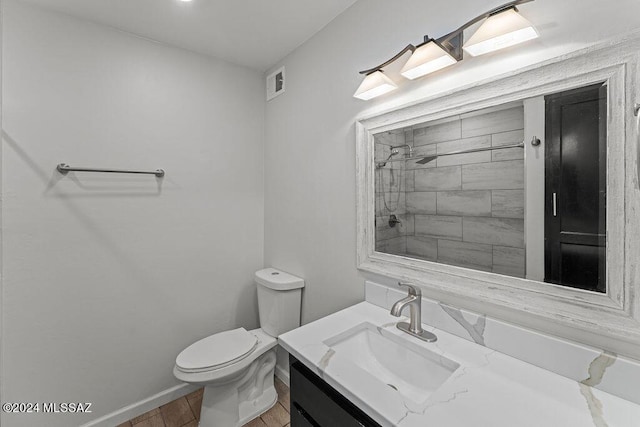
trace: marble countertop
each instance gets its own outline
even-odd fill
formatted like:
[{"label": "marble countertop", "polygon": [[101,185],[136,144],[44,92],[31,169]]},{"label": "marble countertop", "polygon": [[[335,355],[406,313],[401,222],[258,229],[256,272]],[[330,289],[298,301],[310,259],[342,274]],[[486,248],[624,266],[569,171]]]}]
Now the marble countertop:
[{"label": "marble countertop", "polygon": [[[291,354],[319,375],[329,384],[383,426],[496,427],[640,427],[640,406],[612,395],[426,325],[422,326],[437,335],[438,341],[431,343],[420,341],[397,329],[394,325],[401,319],[391,316],[388,311],[367,302],[363,302],[279,336],[279,343]],[[396,391],[367,374],[362,369],[327,346],[322,342],[365,322],[377,325],[377,333],[397,335],[461,365],[443,384],[421,404],[406,400]]]}]

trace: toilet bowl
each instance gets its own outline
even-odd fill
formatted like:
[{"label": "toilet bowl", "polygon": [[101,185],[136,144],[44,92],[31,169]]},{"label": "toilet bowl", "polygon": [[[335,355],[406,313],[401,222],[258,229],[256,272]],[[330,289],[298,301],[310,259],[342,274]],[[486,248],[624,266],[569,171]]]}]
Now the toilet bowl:
[{"label": "toilet bowl", "polygon": [[261,328],[248,331],[243,327],[218,333],[207,337],[189,346],[178,355],[173,371],[175,377],[185,382],[204,386],[204,392],[199,425],[203,427],[239,427],[271,408],[278,401],[274,385],[274,373],[276,362],[277,336],[297,327],[300,325],[301,288],[305,286],[303,280],[287,273],[268,267],[255,273],[255,281],[257,285],[259,315]]}]

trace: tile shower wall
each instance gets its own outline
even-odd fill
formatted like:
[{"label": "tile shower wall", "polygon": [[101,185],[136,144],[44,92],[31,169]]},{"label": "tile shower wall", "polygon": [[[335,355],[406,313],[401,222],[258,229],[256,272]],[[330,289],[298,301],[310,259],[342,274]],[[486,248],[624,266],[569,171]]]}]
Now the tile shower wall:
[{"label": "tile shower wall", "polygon": [[[520,277],[525,276],[524,221],[524,151],[520,148],[515,148],[442,157],[424,165],[408,160],[403,170],[395,163],[396,174],[404,173],[405,179],[404,189],[386,185],[378,194],[377,200],[384,195],[388,200],[398,198],[404,201],[401,220],[404,226],[393,232],[387,224],[388,215],[384,216],[384,206],[376,201],[377,219],[376,250],[389,253],[409,255],[427,260]],[[524,134],[524,115],[522,105],[497,111],[464,115],[453,120],[429,126],[418,126],[395,133],[404,143],[412,145],[416,156],[443,154],[472,149],[495,147],[523,142]],[[382,157],[388,135],[380,135],[376,140],[376,157],[380,147]],[[392,173],[388,165],[383,172],[377,171],[378,175],[384,177]]]},{"label": "tile shower wall", "polygon": [[[397,254],[407,254],[407,241],[406,237],[408,233],[413,234],[413,217],[407,217],[406,194],[406,162],[400,160],[405,156],[405,149],[400,148],[399,153],[386,163],[386,166],[376,169],[375,177],[376,205],[376,250],[381,252]],[[375,164],[386,160],[392,151],[391,147],[404,145],[412,135],[410,131],[398,130],[376,134],[374,138],[375,146]],[[390,215],[394,215],[401,222],[394,227],[389,226]]]}]

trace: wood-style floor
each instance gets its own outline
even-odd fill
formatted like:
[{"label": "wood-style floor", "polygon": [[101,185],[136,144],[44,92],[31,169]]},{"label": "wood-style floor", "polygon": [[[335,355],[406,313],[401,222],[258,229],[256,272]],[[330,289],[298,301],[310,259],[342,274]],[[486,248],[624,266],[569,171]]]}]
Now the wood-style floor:
[{"label": "wood-style floor", "polygon": [[[200,389],[190,394],[180,398],[158,408],[152,410],[120,425],[119,427],[197,427],[200,419],[200,412],[202,401],[203,389]],[[242,427],[289,427],[290,419],[289,411],[290,403],[290,399],[289,388],[277,378],[275,380],[275,387],[278,394],[278,400],[274,406],[270,410],[246,424]]]}]

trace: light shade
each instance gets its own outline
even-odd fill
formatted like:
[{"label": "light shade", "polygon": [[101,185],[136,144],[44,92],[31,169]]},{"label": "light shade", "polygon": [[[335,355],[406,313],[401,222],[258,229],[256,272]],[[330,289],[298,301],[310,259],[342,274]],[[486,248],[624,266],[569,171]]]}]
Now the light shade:
[{"label": "light shade", "polygon": [[523,17],[513,8],[491,15],[465,44],[463,49],[473,56],[477,56],[515,45],[538,37],[538,33],[531,23]]},{"label": "light shade", "polygon": [[367,75],[353,96],[363,100],[369,100],[371,99],[389,92],[397,88],[397,85],[381,71],[376,71]]},{"label": "light shade", "polygon": [[427,43],[417,48],[402,69],[400,74],[409,79],[414,79],[439,70],[456,63],[456,59],[438,44],[432,40]]}]

